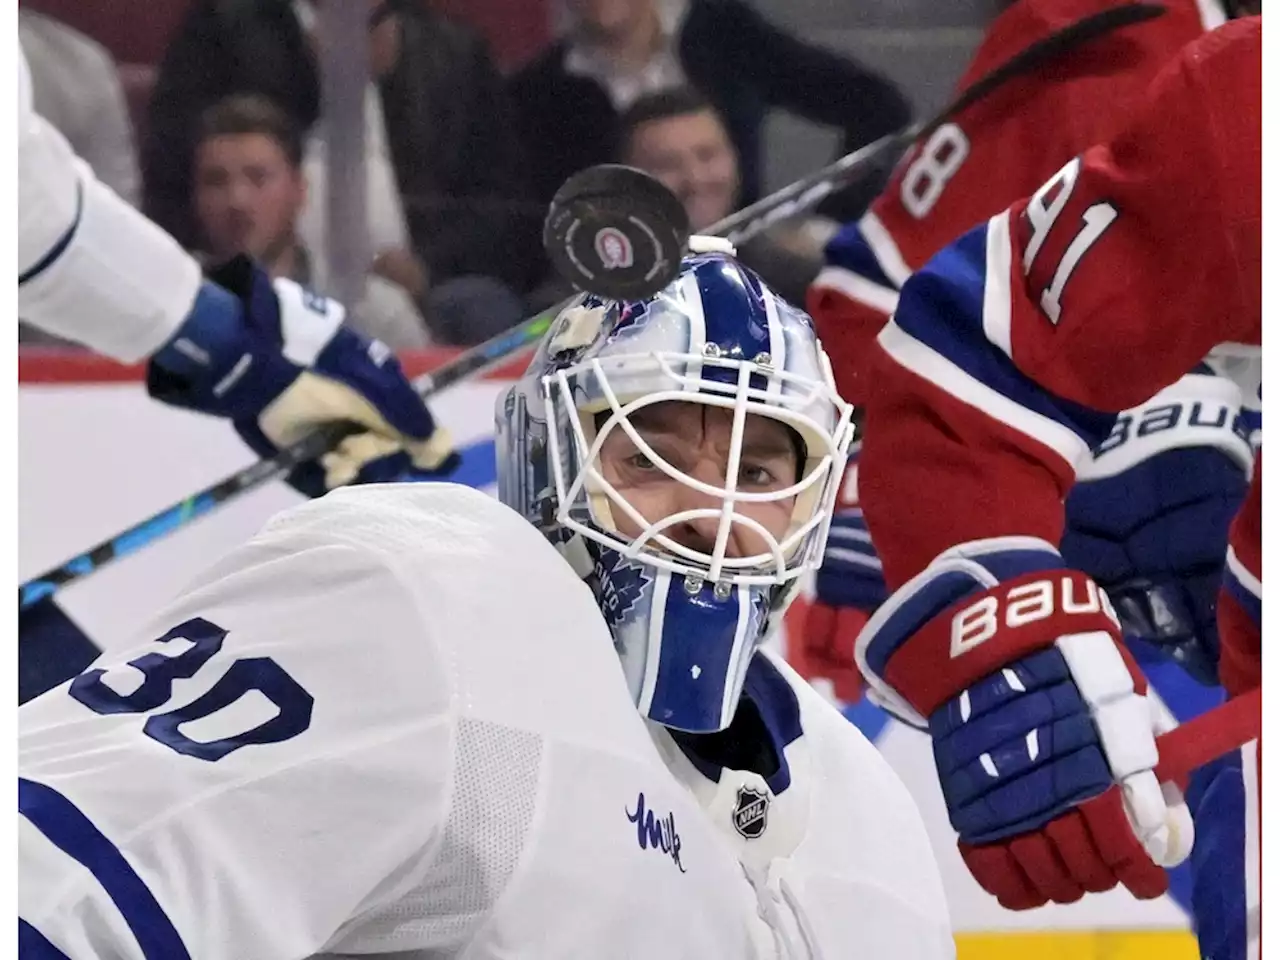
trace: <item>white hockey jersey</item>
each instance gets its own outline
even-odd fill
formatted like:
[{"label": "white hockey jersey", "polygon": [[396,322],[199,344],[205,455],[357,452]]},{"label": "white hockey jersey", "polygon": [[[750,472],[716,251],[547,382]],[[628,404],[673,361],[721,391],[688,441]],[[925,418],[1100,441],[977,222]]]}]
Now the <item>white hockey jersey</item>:
[{"label": "white hockey jersey", "polygon": [[20,908],[23,957],[81,960],[293,960],[318,955],[393,954],[401,958],[749,958],[778,956],[755,894],[728,844],[666,767],[629,695],[605,623],[589,590],[528,522],[481,493],[453,485],[419,484],[344,488],[277,517],[253,540],[232,552],[154,622],[146,643],[19,708]]},{"label": "white hockey jersey", "polygon": [[897,960],[945,960],[956,955],[940,872],[915,801],[875,747],[773,651],[760,651],[750,664],[744,690],[778,759],[777,771],[767,776],[710,762],[696,740],[651,727],[667,765],[687,787],[732,846],[755,890],[784,956],[893,958]]},{"label": "white hockey jersey", "polygon": [[29,67],[20,51],[19,66],[18,162],[19,166],[19,318],[50,333],[79,342],[123,361],[134,361],[152,353],[170,337],[191,309],[202,278],[198,264],[169,236],[100,182],[57,130],[33,111]]}]

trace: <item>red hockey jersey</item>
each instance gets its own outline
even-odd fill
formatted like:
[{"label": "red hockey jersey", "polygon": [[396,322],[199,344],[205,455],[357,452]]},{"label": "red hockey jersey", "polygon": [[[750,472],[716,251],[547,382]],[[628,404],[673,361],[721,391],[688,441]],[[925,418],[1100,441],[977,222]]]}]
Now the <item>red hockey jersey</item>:
[{"label": "red hockey jersey", "polygon": [[[1075,158],[1035,193],[949,245],[906,283],[895,313],[872,350],[859,493],[890,587],[900,585],[944,549],[963,542],[1002,535],[1029,535],[1058,543],[1063,525],[1063,503],[1078,464],[1110,432],[1115,412],[1141,403],[1188,371],[1221,342],[1258,346],[1261,335],[1261,22],[1253,18],[1231,22],[1189,46],[1159,76],[1125,132]],[[1257,539],[1260,498],[1255,488],[1234,528],[1223,617],[1246,614],[1238,623],[1224,622],[1223,682],[1234,690],[1255,680],[1262,552]]]},{"label": "red hockey jersey", "polygon": [[[841,394],[858,403],[864,390],[858,379],[872,341],[894,309],[902,283],[944,245],[1038,187],[1071,157],[1117,133],[1158,72],[1181,48],[1226,20],[1217,0],[1168,0],[1166,14],[1089,42],[981,99],[907,152],[885,190],[859,222],[846,226],[826,248],[827,264],[812,286],[806,303],[832,360]],[[1115,5],[1114,0],[1019,0],[994,20],[959,85],[961,91],[1035,41],[1082,18]]]}]

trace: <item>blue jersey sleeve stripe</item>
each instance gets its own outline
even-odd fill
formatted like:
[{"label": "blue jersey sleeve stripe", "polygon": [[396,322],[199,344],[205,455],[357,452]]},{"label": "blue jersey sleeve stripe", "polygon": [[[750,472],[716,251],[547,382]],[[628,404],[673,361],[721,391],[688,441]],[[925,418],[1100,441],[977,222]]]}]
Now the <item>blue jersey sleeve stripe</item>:
[{"label": "blue jersey sleeve stripe", "polygon": [[35,928],[30,924],[19,918],[18,925],[18,943],[19,947],[18,956],[24,960],[70,960],[68,956],[56,947]]},{"label": "blue jersey sleeve stripe", "polygon": [[83,212],[83,185],[77,180],[75,213],[71,223],[63,234],[39,260],[24,272],[20,273],[19,282],[20,286],[34,279],[53,265],[62,255],[70,245],[77,231],[81,221]]},{"label": "blue jersey sleeve stripe", "polygon": [[984,292],[987,283],[1008,283],[1008,277],[987,276],[987,224],[974,229],[941,252],[904,287],[894,322],[906,333],[949,361],[972,379],[987,386],[1020,407],[1070,429],[1091,447],[1103,442],[1111,432],[1117,414],[1093,410],[1054,395],[1021,372],[1001,348],[989,340],[983,325]]},{"label": "blue jersey sleeve stripe", "polygon": [[89,870],[119,911],[133,934],[146,960],[190,960],[190,955],[177,931],[150,891],[114,844],[98,830],[72,802],[52,788],[34,781],[19,778],[19,812],[55,846]]},{"label": "blue jersey sleeve stripe", "polygon": [[864,236],[860,226],[856,223],[844,226],[828,243],[825,249],[825,258],[827,264],[853,273],[879,286],[895,291],[898,287],[886,273]]}]

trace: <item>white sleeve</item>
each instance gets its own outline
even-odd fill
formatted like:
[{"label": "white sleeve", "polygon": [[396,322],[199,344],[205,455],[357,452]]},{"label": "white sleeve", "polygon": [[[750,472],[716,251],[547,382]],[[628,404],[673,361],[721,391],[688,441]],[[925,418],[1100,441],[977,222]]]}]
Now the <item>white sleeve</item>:
[{"label": "white sleeve", "polygon": [[172,238],[104,186],[70,147],[63,136],[32,109],[29,68],[20,53],[19,154],[19,317],[47,332],[83,343],[120,360],[133,361],[151,354],[171,336],[191,309],[202,278],[199,266]]},{"label": "white sleeve", "polygon": [[366,917],[385,910],[421,877],[445,822],[452,779],[452,724],[445,673],[415,598],[379,551],[330,531],[336,520],[323,498],[282,516],[250,543],[232,552],[144,634],[172,639],[140,646],[25,705],[19,710],[19,828],[20,912],[28,938],[42,937],[70,960],[109,956],[212,960],[281,960],[310,956],[358,934]]}]

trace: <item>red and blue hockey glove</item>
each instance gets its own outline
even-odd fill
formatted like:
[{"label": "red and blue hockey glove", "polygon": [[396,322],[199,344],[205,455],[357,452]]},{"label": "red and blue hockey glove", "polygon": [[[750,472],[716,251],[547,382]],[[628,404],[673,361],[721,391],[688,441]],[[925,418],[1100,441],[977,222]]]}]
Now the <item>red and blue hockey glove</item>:
[{"label": "red and blue hockey glove", "polygon": [[1169,887],[1165,869],[1187,858],[1193,838],[1190,817],[1178,788],[1156,781],[1158,715],[1147,699],[1145,681],[1121,643],[1118,621],[1105,595],[1087,575],[1067,568],[1050,544],[1034,538],[1001,538],[965,544],[948,550],[883,605],[857,640],[857,661],[874,697],[898,716],[929,731],[944,797],[962,856],[976,880],[1008,909],[1028,909],[1050,902],[1063,903],[1122,884],[1140,899],[1160,896]]},{"label": "red and blue hockey glove", "polygon": [[1077,484],[1066,502],[1066,527],[1060,549],[1067,563],[1090,574],[1107,592],[1128,637],[1137,637],[1163,650],[1200,682],[1216,685],[1218,660],[1217,596],[1222,580],[1229,525],[1243,501],[1254,457],[1244,430],[1239,387],[1223,377],[1191,373],[1141,407],[1121,414],[1111,435],[1080,470]]},{"label": "red and blue hockey glove", "polygon": [[161,402],[231,419],[238,433],[254,451],[267,458],[326,422],[352,422],[367,429],[351,435],[319,462],[304,464],[291,473],[289,482],[306,495],[317,496],[344,483],[417,478],[451,471],[458,461],[446,432],[439,428],[388,348],[341,325],[346,313],[341,305],[284,279],[273,281],[247,258],[239,256],[212,273],[198,295],[195,306],[175,335],[150,358],[147,381],[150,394]]}]

